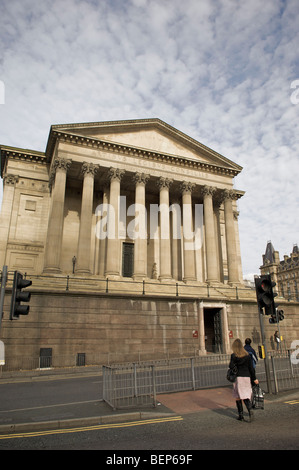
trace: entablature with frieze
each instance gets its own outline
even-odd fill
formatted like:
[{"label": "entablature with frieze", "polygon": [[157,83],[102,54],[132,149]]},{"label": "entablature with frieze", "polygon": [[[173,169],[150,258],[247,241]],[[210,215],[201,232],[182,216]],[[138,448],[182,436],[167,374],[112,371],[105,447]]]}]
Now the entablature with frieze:
[{"label": "entablature with frieze", "polygon": [[200,171],[192,168],[184,167],[180,167],[162,162],[157,160],[142,160],[136,156],[132,156],[102,151],[89,147],[78,147],[66,142],[60,142],[56,152],[56,157],[72,161],[70,171],[68,171],[68,177],[76,179],[82,179],[81,168],[84,161],[100,165],[99,175],[109,170],[111,166],[122,169],[127,173],[135,174],[136,169],[145,173],[150,174],[151,178],[158,178],[162,176],[181,182],[187,180],[197,185],[203,185],[207,184],[225,189],[231,189],[233,186],[233,180],[231,176]]},{"label": "entablature with frieze", "polygon": [[[54,131],[52,137],[56,141],[68,143],[70,144],[100,151],[108,154],[110,159],[112,154],[115,154],[122,157],[130,157],[137,158],[140,164],[140,158],[144,161],[153,162],[178,167],[180,172],[183,169],[191,169],[195,171],[200,171],[206,174],[207,173],[217,174],[230,177],[232,178],[238,175],[240,171],[233,168],[225,167],[202,161],[175,155],[160,153],[146,149],[136,147],[123,144],[106,141],[99,139],[62,132]],[[47,158],[48,162],[52,157],[48,153]]]}]

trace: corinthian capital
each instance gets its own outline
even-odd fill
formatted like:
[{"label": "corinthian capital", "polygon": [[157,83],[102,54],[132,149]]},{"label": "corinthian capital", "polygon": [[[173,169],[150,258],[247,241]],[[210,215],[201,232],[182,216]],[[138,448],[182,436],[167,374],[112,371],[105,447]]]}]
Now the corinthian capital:
[{"label": "corinthian capital", "polygon": [[183,181],[180,185],[180,189],[182,194],[185,193],[190,193],[190,195],[195,187],[195,185],[194,183]]},{"label": "corinthian capital", "polygon": [[108,174],[108,178],[110,181],[115,180],[121,181],[122,178],[125,172],[124,170],[119,169],[111,167],[109,170]]},{"label": "corinthian capital", "polygon": [[161,176],[157,182],[157,184],[160,189],[165,188],[169,188],[171,185],[173,181],[173,180],[168,178],[162,177]]},{"label": "corinthian capital", "polygon": [[212,187],[212,186],[205,185],[202,189],[201,191],[204,197],[205,196],[213,196],[217,189],[216,187]]},{"label": "corinthian capital", "polygon": [[50,193],[55,180],[55,174],[57,170],[57,169],[61,169],[65,171],[66,172],[68,171],[72,163],[72,160],[67,159],[58,157],[56,157],[53,162],[50,170],[49,181],[49,185]]},{"label": "corinthian capital", "polygon": [[150,177],[151,176],[143,173],[136,172],[133,177],[133,179],[135,182],[136,183],[141,183],[146,184],[148,181]]},{"label": "corinthian capital", "polygon": [[96,165],[92,163],[84,162],[83,161],[81,170],[84,176],[90,174],[93,176],[95,175],[99,168],[99,165]]},{"label": "corinthian capital", "polygon": [[221,197],[222,201],[229,200],[237,200],[238,198],[238,197],[237,193],[233,190],[230,190],[226,189],[222,192]]},{"label": "corinthian capital", "polygon": [[57,157],[56,159],[55,157],[52,167],[52,172],[54,169],[54,171],[58,169],[62,169],[66,171],[68,171],[71,165],[72,161],[68,159]]}]

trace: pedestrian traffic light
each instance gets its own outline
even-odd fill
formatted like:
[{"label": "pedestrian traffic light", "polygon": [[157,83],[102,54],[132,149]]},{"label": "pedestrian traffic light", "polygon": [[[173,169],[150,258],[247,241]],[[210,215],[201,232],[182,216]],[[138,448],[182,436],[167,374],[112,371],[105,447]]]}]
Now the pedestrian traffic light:
[{"label": "pedestrian traffic light", "polygon": [[32,285],[32,281],[24,279],[22,274],[15,270],[14,275],[12,293],[11,301],[10,314],[10,320],[18,319],[20,315],[28,315],[30,309],[29,305],[21,305],[21,302],[29,302],[31,297],[31,293],[22,291],[24,289]]},{"label": "pedestrian traffic light", "polygon": [[284,311],[282,310],[277,310],[277,316],[279,321],[280,321],[284,320]]},{"label": "pedestrian traffic light", "polygon": [[276,314],[273,315],[273,313],[269,319],[269,323],[272,324],[274,324],[279,322],[279,320]]},{"label": "pedestrian traffic light", "polygon": [[271,275],[263,275],[255,278],[256,293],[258,305],[259,305],[260,309],[265,309],[265,314],[268,315],[276,314],[275,310],[276,306],[274,302],[274,298],[278,294],[273,292],[273,287],[277,284],[271,281]]},{"label": "pedestrian traffic light", "polygon": [[284,312],[285,311],[276,309],[276,310],[275,314],[272,314],[270,320],[269,318],[269,323],[273,324],[274,323],[278,323],[278,322],[283,320],[284,318]]}]

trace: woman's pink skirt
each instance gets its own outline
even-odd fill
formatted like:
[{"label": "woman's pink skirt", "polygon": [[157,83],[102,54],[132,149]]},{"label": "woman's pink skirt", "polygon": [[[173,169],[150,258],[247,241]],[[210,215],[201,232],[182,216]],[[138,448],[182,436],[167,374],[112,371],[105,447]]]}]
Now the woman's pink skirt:
[{"label": "woman's pink skirt", "polygon": [[242,400],[247,399],[251,399],[252,392],[251,381],[250,377],[237,377],[236,381],[233,384],[233,397],[236,399],[240,399]]}]

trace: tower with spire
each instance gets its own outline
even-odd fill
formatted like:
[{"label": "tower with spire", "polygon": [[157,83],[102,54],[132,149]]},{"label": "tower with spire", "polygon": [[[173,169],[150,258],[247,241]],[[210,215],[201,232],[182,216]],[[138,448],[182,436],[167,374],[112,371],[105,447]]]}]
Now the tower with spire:
[{"label": "tower with spire", "polygon": [[292,252],[289,256],[284,254],[283,260],[280,261],[279,252],[275,250],[271,241],[268,241],[266,247],[265,253],[262,257],[263,263],[260,269],[262,275],[269,274],[271,275],[272,281],[276,283],[275,289],[281,297],[285,297],[289,300],[299,301],[299,252],[298,245],[294,243]]}]

